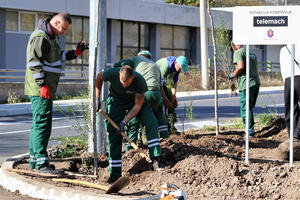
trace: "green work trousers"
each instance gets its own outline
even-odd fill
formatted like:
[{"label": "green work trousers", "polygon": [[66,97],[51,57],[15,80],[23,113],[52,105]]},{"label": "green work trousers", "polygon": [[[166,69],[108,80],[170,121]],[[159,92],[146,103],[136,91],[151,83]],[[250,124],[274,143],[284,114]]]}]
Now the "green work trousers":
[{"label": "green work trousers", "polygon": [[30,160],[29,164],[32,169],[39,169],[42,167],[50,165],[48,159],[47,149],[49,138],[51,134],[52,122],[52,116],[53,100],[42,99],[38,96],[29,96],[31,103],[32,115],[33,115],[31,132],[30,133],[29,148],[30,156]]},{"label": "green work trousers", "polygon": [[[162,99],[160,90],[150,90],[145,93],[145,101],[149,104],[156,119],[158,124],[158,131],[161,139],[162,138],[168,138],[169,134],[168,133],[168,128],[167,123],[164,112],[163,111],[163,99]],[[137,123],[140,121],[135,118],[133,118],[127,125],[126,130],[129,138],[135,143],[136,143],[138,136],[139,132],[139,128]],[[133,148],[127,141],[126,146],[126,151]]]},{"label": "green work trousers", "polygon": [[171,88],[170,88],[165,85],[164,84],[163,88],[167,98],[168,98],[171,103],[172,101],[172,106],[170,108],[166,108],[165,106],[165,115],[168,127],[168,130],[172,133],[176,133],[175,122],[177,122],[177,118],[176,111],[175,112],[176,107],[173,104],[173,97]]},{"label": "green work trousers", "polygon": [[[255,106],[257,98],[259,93],[259,89],[260,85],[256,85],[249,88],[250,89],[249,106],[249,131],[250,135],[253,135],[254,133],[254,118],[253,109]],[[246,122],[246,90],[242,90],[244,91],[240,91],[240,110],[241,116],[243,120],[244,126],[245,128]]]},{"label": "green work trousers", "polygon": [[[158,133],[157,122],[154,116],[148,103],[145,101],[142,107],[138,114],[135,118],[133,123],[128,130],[128,132],[131,132],[131,128],[136,131],[136,126],[140,127],[140,123],[141,124],[146,127],[146,135],[148,143],[149,153],[151,158],[161,156],[161,149],[159,141]],[[109,170],[110,176],[120,177],[121,175],[122,159],[121,161],[122,145],[122,135],[105,119],[105,127],[108,134],[108,142],[109,164]],[[114,97],[109,96],[107,100],[107,114],[115,123],[119,124],[123,120],[127,113],[134,106],[135,102],[134,100],[126,100]]]}]

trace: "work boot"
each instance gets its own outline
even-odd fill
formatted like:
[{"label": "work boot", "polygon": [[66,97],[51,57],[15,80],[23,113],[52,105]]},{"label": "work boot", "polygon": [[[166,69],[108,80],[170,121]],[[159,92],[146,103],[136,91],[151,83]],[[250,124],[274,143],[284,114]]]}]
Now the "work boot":
[{"label": "work boot", "polygon": [[163,164],[161,156],[156,157],[152,158],[152,162],[153,170],[155,170],[164,169],[165,167],[165,165]]},{"label": "work boot", "polygon": [[112,184],[117,181],[120,177],[114,176],[110,176],[107,181],[108,184]]},{"label": "work boot", "polygon": [[41,173],[53,175],[61,175],[63,172],[53,169],[53,167],[44,166],[44,167],[39,168],[41,169],[36,169],[36,172]]}]

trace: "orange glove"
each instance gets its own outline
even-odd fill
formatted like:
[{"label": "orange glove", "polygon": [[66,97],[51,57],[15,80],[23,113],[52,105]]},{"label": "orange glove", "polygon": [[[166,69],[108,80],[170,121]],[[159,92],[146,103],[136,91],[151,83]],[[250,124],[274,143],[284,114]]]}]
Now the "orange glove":
[{"label": "orange glove", "polygon": [[49,101],[50,97],[50,91],[48,86],[46,85],[40,88],[41,98],[44,99],[48,99]]}]

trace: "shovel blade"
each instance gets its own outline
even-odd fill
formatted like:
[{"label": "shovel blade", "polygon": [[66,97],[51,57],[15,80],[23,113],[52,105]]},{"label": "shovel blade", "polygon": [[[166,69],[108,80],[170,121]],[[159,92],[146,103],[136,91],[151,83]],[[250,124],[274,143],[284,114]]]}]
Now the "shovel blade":
[{"label": "shovel blade", "polygon": [[119,192],[122,189],[128,185],[130,181],[128,177],[120,177],[116,182],[112,184],[106,192],[106,194],[115,193]]},{"label": "shovel blade", "polygon": [[132,174],[137,173],[139,173],[148,169],[149,169],[149,164],[147,160],[145,159],[147,158],[142,157],[144,158],[142,158],[135,163],[129,170],[128,168],[128,172]]}]

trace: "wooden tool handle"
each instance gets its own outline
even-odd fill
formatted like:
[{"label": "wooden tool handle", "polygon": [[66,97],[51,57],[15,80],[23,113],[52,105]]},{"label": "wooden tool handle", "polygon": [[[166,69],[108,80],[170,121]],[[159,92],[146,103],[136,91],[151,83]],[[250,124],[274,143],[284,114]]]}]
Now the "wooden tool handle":
[{"label": "wooden tool handle", "polygon": [[26,175],[37,176],[51,178],[57,177],[60,175],[50,174],[42,173],[26,170],[21,169],[17,169],[7,168],[9,169],[5,169],[10,172],[14,172],[24,174]]},{"label": "wooden tool handle", "polygon": [[[105,113],[101,108],[99,111],[113,126],[113,127],[117,129],[118,130],[120,130],[119,126]],[[121,135],[130,143],[132,147],[136,150],[138,149],[138,147],[127,135],[123,132],[121,132]]]},{"label": "wooden tool handle", "polygon": [[105,186],[97,184],[84,181],[77,180],[67,179],[61,179],[53,178],[52,181],[59,182],[71,183],[76,184],[83,185],[99,189],[106,191],[110,188],[107,186]]}]

